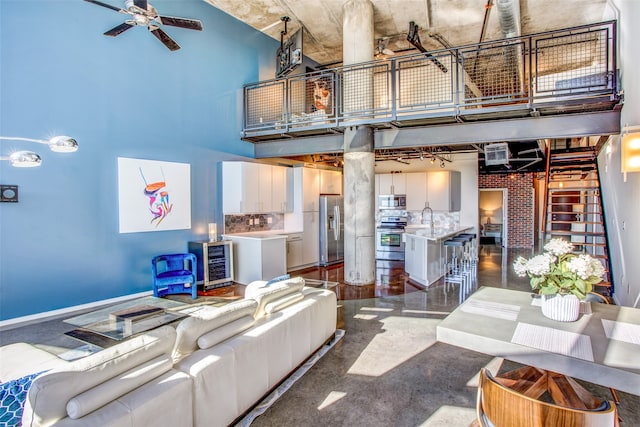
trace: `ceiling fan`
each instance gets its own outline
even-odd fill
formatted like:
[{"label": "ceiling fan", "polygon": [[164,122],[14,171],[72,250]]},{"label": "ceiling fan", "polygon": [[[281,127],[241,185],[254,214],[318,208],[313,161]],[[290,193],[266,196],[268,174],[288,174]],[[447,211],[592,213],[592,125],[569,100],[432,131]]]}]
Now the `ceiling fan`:
[{"label": "ceiling fan", "polygon": [[192,19],[166,16],[159,15],[155,7],[150,4],[147,0],[125,0],[125,9],[120,8],[97,0],[85,0],[85,1],[125,14],[130,15],[132,18],[104,33],[104,35],[115,37],[129,29],[135,26],[144,26],[169,49],[173,51],[180,49],[180,47],[170,36],[161,29],[160,25],[166,25],[201,31],[202,27],[201,21]]}]

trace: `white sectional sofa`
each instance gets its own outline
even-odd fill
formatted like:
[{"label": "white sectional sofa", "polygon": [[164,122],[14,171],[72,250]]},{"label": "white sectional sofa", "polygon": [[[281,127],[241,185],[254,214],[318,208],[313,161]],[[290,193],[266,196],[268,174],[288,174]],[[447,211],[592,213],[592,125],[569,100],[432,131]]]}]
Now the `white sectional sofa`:
[{"label": "white sectional sofa", "polygon": [[[170,326],[164,326],[110,348],[73,362],[49,360],[46,364],[50,369],[35,378],[29,390],[22,418],[22,426],[80,426],[189,425],[192,419],[191,408],[192,404],[191,377],[174,369],[171,354],[176,338],[176,330]],[[36,356],[37,363],[47,358],[44,351],[23,343],[3,347],[0,353],[0,360],[3,366],[3,382],[5,378],[5,365],[9,360],[19,363],[23,371],[31,363],[25,356]],[[172,411],[162,411],[158,408],[172,408]],[[40,364],[35,372],[45,367]]]},{"label": "white sectional sofa", "polygon": [[[249,328],[222,342],[212,341],[178,360],[175,366],[179,371],[187,373],[193,378],[194,404],[194,426],[225,426],[249,409],[332,336],[336,329],[336,297],[333,291],[303,288],[304,280],[297,278],[286,282],[265,287],[265,282],[252,282],[246,289],[244,298],[255,302],[255,323]],[[182,327],[189,328],[200,320],[193,316],[178,325],[179,340]]]},{"label": "white sectional sofa", "polygon": [[231,424],[249,410],[335,334],[337,306],[336,295],[333,291],[305,287],[303,278],[294,278],[272,284],[261,281],[248,285],[243,299],[218,308],[206,307],[183,320],[175,327],[165,326],[73,362],[66,362],[26,343],[14,344],[0,348],[0,381],[5,381],[25,374],[48,370],[35,378],[29,390],[22,421],[24,426],[223,426]]}]

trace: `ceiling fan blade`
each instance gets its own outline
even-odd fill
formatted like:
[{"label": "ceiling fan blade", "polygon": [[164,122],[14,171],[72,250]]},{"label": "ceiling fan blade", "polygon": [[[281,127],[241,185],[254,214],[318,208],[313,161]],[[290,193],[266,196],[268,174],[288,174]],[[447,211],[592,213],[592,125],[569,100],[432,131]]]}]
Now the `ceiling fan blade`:
[{"label": "ceiling fan blade", "polygon": [[134,0],[133,4],[141,9],[146,10],[147,10],[148,3],[147,0]]},{"label": "ceiling fan blade", "polygon": [[149,27],[149,31],[169,49],[173,51],[180,49],[180,46],[160,28],[151,24]]},{"label": "ceiling fan blade", "polygon": [[125,10],[99,1],[97,0],[84,0],[84,1],[98,5],[107,8],[114,10],[120,13],[128,14],[128,11]]},{"label": "ceiling fan blade", "polygon": [[201,31],[203,29],[201,21],[197,20],[184,18],[165,16],[159,16],[158,18],[162,24],[172,26]]},{"label": "ceiling fan blade", "polygon": [[117,36],[122,33],[133,27],[135,25],[128,24],[130,23],[125,22],[111,29],[104,33],[104,35],[113,37]]}]

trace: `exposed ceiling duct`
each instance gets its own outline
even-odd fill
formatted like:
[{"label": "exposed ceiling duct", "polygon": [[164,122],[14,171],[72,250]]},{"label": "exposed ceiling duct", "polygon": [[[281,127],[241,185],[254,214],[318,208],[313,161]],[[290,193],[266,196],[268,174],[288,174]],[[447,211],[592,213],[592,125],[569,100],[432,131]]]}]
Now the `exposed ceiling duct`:
[{"label": "exposed ceiling duct", "polygon": [[520,9],[518,0],[496,0],[496,4],[499,15],[499,20],[501,29],[505,38],[516,37],[520,36]]}]

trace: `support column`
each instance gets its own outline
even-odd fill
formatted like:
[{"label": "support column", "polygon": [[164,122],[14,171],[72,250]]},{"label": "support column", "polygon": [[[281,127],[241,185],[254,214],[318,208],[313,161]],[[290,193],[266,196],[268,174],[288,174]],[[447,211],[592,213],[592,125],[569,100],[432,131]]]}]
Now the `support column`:
[{"label": "support column", "polygon": [[[344,135],[344,257],[344,279],[347,284],[356,285],[367,285],[375,283],[375,208],[374,137],[372,128],[365,126],[346,128]],[[370,0],[348,0],[343,7],[344,14],[343,23],[343,66],[374,60],[374,29],[373,6]],[[358,112],[370,110],[373,105],[373,77],[370,70],[360,70],[351,72],[347,70],[343,76],[343,108],[347,111]]]}]

